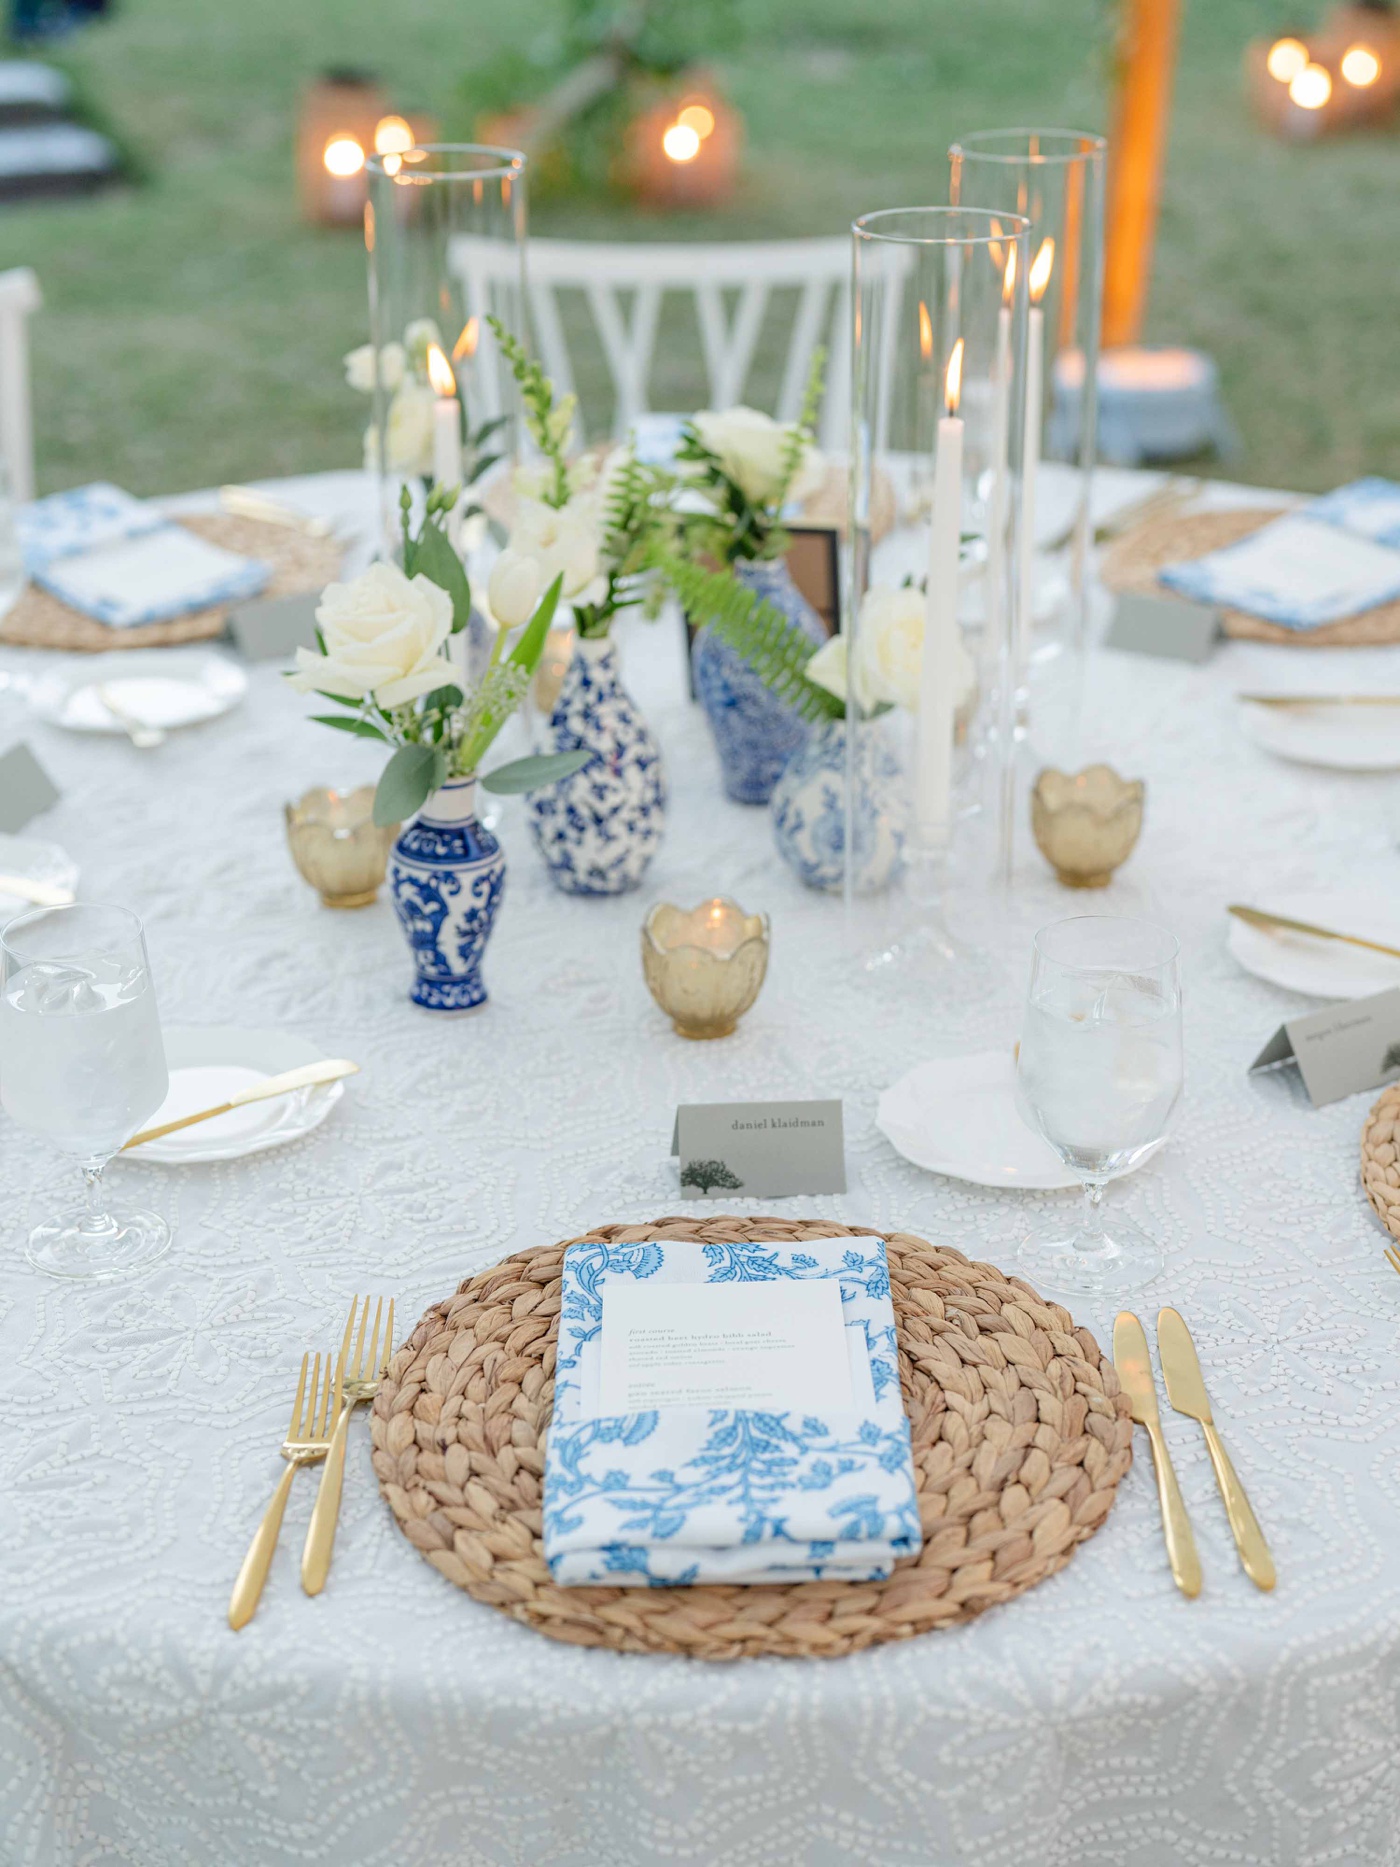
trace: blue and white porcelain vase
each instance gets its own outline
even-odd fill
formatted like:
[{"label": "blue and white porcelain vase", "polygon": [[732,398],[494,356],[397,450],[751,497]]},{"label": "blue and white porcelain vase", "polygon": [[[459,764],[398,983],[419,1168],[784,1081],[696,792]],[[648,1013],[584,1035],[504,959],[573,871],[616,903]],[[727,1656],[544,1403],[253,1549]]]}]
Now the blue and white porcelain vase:
[{"label": "blue and white porcelain vase", "polygon": [[476,818],[474,776],[451,780],[434,793],[395,841],[387,867],[392,902],[411,947],[417,975],[410,999],[433,1012],[467,1012],[484,1004],[488,996],[481,977],[481,962],[503,894],[506,863],[497,839]]},{"label": "blue and white porcelain vase", "polygon": [[532,835],[556,886],[568,894],[615,895],[637,888],[663,837],[668,796],[659,746],[620,680],[616,646],[610,638],[578,639],[548,723],[545,750],[557,752],[586,748],[595,755],[576,774],[530,795],[528,809]]},{"label": "blue and white porcelain vase", "polygon": [[[780,773],[807,736],[807,725],[789,705],[771,692],[745,660],[706,626],[697,633],[691,655],[696,692],[705,710],[718,749],[725,793],[736,802],[759,805],[768,803]],[[738,581],[772,604],[818,646],[827,638],[820,618],[797,589],[784,559],[768,561],[740,561],[733,567]]]},{"label": "blue and white porcelain vase", "polygon": [[[780,775],[771,798],[771,816],[778,849],[799,879],[812,888],[835,892],[843,886],[845,862],[847,757],[845,720],[831,720],[813,729]],[[901,765],[874,722],[863,725],[859,740],[854,829],[856,848],[855,887],[862,892],[874,892],[887,885],[900,861],[905,841]]]}]

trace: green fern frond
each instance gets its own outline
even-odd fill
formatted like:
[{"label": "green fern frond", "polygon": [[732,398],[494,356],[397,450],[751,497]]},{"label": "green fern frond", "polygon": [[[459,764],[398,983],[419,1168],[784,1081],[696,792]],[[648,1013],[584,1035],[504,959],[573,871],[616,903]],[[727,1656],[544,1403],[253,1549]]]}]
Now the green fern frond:
[{"label": "green fern frond", "polygon": [[694,624],[708,624],[723,642],[738,653],[775,695],[811,724],[845,716],[844,702],[807,678],[805,668],[816,646],[772,604],[744,586],[729,571],[710,571],[670,555],[659,555],[656,565]]}]

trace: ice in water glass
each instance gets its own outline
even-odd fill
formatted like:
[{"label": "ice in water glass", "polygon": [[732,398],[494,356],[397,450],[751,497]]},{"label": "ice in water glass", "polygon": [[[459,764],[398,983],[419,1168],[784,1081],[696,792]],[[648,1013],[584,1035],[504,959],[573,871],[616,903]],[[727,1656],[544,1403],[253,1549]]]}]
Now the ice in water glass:
[{"label": "ice in water glass", "polygon": [[1177,940],[1167,931],[1147,921],[1116,916],[1082,916],[1055,923],[1036,935],[1029,991],[1017,1061],[1017,1100],[1024,1119],[1042,1134],[1085,1187],[1085,1204],[1079,1223],[1024,1240],[1017,1260],[1027,1276],[1072,1295],[1119,1295],[1144,1288],[1162,1269],[1162,1248],[1131,1221],[1101,1208],[1107,1181],[1130,1170],[1165,1138],[1183,1083],[1182,1022]]},{"label": "ice in water glass", "polygon": [[88,1194],[83,1208],[37,1227],[30,1235],[27,1256],[40,1269],[55,1276],[103,1281],[124,1277],[157,1260],[170,1245],[167,1221],[152,1212],[111,1209],[101,1175],[108,1161],[160,1106],[168,1091],[168,1072],[141,923],[124,908],[81,904],[31,912],[9,922],[0,936],[0,1104],[19,1125],[46,1138],[80,1165]]}]

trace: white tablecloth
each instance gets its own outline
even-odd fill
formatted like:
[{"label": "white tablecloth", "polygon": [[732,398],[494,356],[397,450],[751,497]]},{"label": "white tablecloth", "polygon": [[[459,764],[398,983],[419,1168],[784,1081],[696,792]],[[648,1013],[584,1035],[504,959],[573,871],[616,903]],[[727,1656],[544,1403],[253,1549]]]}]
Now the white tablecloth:
[{"label": "white tablecloth", "polygon": [[[327,1125],[302,1143],[237,1163],[177,1171],[117,1164],[115,1191],[154,1200],[178,1227],[170,1256],[139,1283],[87,1292],[31,1273],[20,1245],[73,1179],[46,1147],[4,1124],[0,1166],[6,1246],[0,1283],[0,1853],[7,1864],[424,1867],[791,1867],[1184,1867],[1393,1864],[1400,1854],[1400,1290],[1356,1182],[1361,1096],[1316,1112],[1285,1079],[1248,1080],[1245,1064],[1296,999],[1242,974],[1223,948],[1226,898],[1395,872],[1391,781],[1274,762],[1235,729],[1232,689],[1317,678],[1333,654],[1235,646],[1201,669],[1101,653],[1091,671],[1090,748],[1149,781],[1147,823],[1137,855],[1099,905],[1154,913],[1181,935],[1188,1000],[1187,1100],[1170,1148],[1112,1195],[1163,1240],[1169,1269],[1140,1309],[1174,1301],[1194,1324],[1220,1422],[1278,1556],[1278,1591],[1262,1596],[1239,1573],[1197,1428],[1170,1414],[1165,1425],[1201,1544],[1206,1591],[1189,1604],[1170,1585],[1145,1444],[1104,1529],[1057,1578],[965,1627],[838,1662],[703,1664],[575,1650],[518,1627],[447,1586],[398,1533],[373,1484],[364,1422],[356,1423],[332,1581],[318,1601],[301,1596],[295,1568],[315,1484],[300,1477],[262,1610],[239,1636],[224,1624],[230,1582],[276,1478],[291,1375],[304,1347],[331,1343],[353,1290],[395,1292],[403,1327],[468,1273],[515,1249],[679,1209],[669,1132],[679,1100],[843,1095],[851,1191],[767,1209],[915,1231],[998,1261],[1033,1216],[1074,1196],[1006,1197],[919,1173],[873,1129],[876,1092],[919,1057],[1012,1042],[1022,958],[1000,996],[943,1018],[874,1019],[838,969],[838,907],[803,892],[775,857],[765,815],[723,803],[703,719],[686,700],[674,629],[625,628],[629,680],[661,736],[673,782],[671,828],[642,896],[575,902],[549,889],[513,799],[502,812],[509,884],[486,964],[492,1005],[474,1020],[437,1022],[407,1003],[408,956],[389,906],[329,914],[295,876],[282,840],[281,802],[312,782],[371,776],[373,752],[315,727],[265,664],[240,710],[148,753],[35,725],[14,692],[0,693],[0,747],[25,735],[65,789],[62,803],[35,826],[82,862],[85,891],[144,914],[166,1024],[235,1022],[293,1030],[366,1066]],[[772,975],[737,1037],[699,1046],[673,1036],[643,990],[636,941],[645,903],[724,891],[774,917]],[[1023,913],[1047,919],[1071,906],[1025,852]],[[1400,680],[1400,652],[1343,656],[1352,679]],[[342,476],[288,490],[336,506],[359,492]]]}]

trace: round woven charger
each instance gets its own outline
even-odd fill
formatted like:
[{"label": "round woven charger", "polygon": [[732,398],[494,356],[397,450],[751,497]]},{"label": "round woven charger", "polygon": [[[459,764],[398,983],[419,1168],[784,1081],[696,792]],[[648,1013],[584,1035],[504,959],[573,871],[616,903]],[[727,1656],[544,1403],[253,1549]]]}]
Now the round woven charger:
[{"label": "round woven charger", "polygon": [[1361,1176],[1363,1188],[1380,1221],[1396,1239],[1400,1241],[1400,1083],[1385,1089],[1369,1112],[1361,1132]]},{"label": "round woven charger", "polygon": [[[431,1308],[391,1361],[371,1414],[373,1462],[385,1496],[406,1536],[448,1580],[518,1621],[571,1644],[725,1659],[753,1655],[832,1657],[959,1622],[1010,1599],[1064,1566],[1075,1547],[1101,1525],[1131,1460],[1132,1424],[1111,1363],[1065,1310],[994,1268],[906,1233],[886,1234],[904,1401],[909,1416],[925,1543],[919,1558],[899,1565],[888,1581],[672,1588],[556,1587],[543,1559],[541,1501],[565,1244],[519,1254],[463,1283],[455,1296]],[[871,1235],[869,1229],[805,1221],[715,1217],[604,1227],[585,1235],[595,1241],[793,1242],[819,1237]]]},{"label": "round woven charger", "polygon": [[[223,633],[231,605],[227,602],[166,621],[129,628],[112,628],[71,607],[47,591],[31,583],[0,621],[0,640],[7,644],[92,652],[173,645],[216,638]],[[266,598],[316,591],[338,574],[343,548],[335,539],[312,536],[290,526],[228,514],[181,516],[176,522],[208,542],[267,563],[273,574],[259,595]]]},{"label": "round woven charger", "polygon": [[[1285,509],[1251,508],[1162,517],[1148,521],[1121,536],[1106,552],[1099,569],[1100,580],[1110,590],[1161,594],[1157,573],[1166,565],[1191,560],[1243,539],[1284,514]],[[1222,608],[1222,626],[1229,636],[1299,646],[1373,646],[1400,642],[1400,600],[1305,631],[1287,629],[1240,610]]]}]

